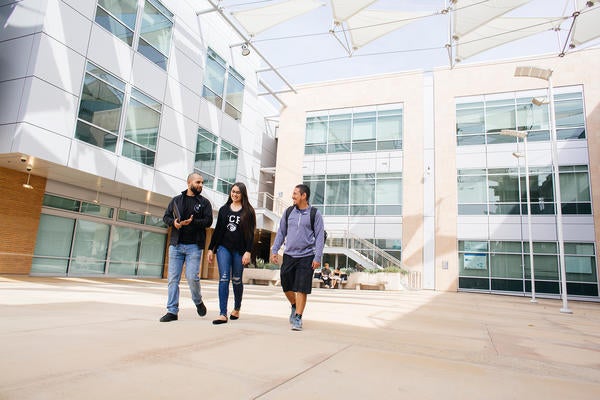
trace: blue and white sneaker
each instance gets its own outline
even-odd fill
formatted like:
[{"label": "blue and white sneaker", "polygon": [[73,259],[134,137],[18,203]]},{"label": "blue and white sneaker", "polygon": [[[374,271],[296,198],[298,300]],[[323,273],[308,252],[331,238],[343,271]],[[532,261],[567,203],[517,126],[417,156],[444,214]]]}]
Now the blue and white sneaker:
[{"label": "blue and white sneaker", "polygon": [[295,331],[301,331],[302,329],[302,317],[299,315],[295,315],[295,316],[292,323],[291,329]]},{"label": "blue and white sneaker", "polygon": [[292,324],[295,316],[296,314],[296,307],[297,306],[293,305],[291,307],[291,312],[289,318],[289,323]]}]

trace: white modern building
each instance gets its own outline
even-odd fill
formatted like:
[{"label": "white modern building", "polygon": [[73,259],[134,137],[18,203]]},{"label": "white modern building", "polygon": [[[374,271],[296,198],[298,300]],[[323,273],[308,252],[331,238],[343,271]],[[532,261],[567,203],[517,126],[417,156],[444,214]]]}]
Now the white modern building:
[{"label": "white modern building", "polygon": [[[212,202],[215,212],[225,201],[231,185],[238,180],[247,184],[252,200],[260,209],[267,193],[272,191],[271,174],[262,174],[260,169],[275,166],[275,125],[269,120],[278,110],[261,95],[256,72],[261,60],[254,54],[247,56],[229,45],[240,38],[217,13],[198,15],[193,2],[174,0],[27,0],[4,2],[0,6],[3,25],[0,34],[0,170],[5,188],[1,202],[6,225],[2,238],[0,272],[63,275],[162,276],[165,259],[167,231],[161,220],[168,200],[186,188],[187,174],[199,170],[205,178],[204,195]],[[258,228],[273,230],[274,219],[260,211]],[[207,268],[203,269],[203,277],[210,276]]]}]

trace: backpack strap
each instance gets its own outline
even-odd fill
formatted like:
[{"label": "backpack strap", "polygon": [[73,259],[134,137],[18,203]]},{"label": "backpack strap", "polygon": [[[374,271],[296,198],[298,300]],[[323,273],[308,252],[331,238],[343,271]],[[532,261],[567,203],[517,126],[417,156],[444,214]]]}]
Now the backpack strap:
[{"label": "backpack strap", "polygon": [[[318,209],[312,206],[311,207],[310,212],[310,216],[311,228],[314,234],[314,228],[315,218],[317,210]],[[291,206],[286,209],[285,216],[286,218],[286,222],[289,222],[289,217],[292,211],[295,207],[296,206]]]},{"label": "backpack strap", "polygon": [[311,206],[310,215],[311,228],[313,231],[314,233],[314,229],[315,217],[317,210],[316,208]]}]

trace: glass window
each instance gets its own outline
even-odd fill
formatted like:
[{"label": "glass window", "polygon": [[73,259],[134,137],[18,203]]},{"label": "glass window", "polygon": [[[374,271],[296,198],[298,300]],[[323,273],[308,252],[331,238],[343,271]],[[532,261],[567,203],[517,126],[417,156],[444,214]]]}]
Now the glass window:
[{"label": "glass window", "polygon": [[244,85],[244,78],[236,72],[233,68],[230,67],[227,81],[226,102],[225,112],[233,118],[237,120],[241,118],[243,105]]},{"label": "glass window", "polygon": [[331,207],[327,209],[334,215],[348,215],[349,193],[349,175],[332,175],[327,177],[325,195],[326,193],[326,205],[331,206],[342,206],[340,207]]},{"label": "glass window", "polygon": [[556,127],[559,128],[567,127],[584,126],[585,122],[582,99],[575,99],[571,100],[555,101]]},{"label": "glass window", "polygon": [[218,178],[219,178],[217,190],[223,193],[228,194],[236,180],[237,170],[238,149],[232,145],[223,140],[221,141],[220,158],[218,165]]},{"label": "glass window", "polygon": [[139,224],[143,224],[144,222],[144,215],[142,214],[126,210],[120,209],[118,213],[118,218],[119,220],[131,222]]},{"label": "glass window", "polygon": [[375,192],[376,214],[379,215],[402,215],[402,196],[403,192],[402,177],[400,173],[378,173],[376,176],[376,188]]},{"label": "glass window", "polygon": [[457,107],[456,116],[456,131],[458,136],[483,133],[485,130],[485,122],[483,104],[481,103],[476,103],[472,108],[458,109]]},{"label": "glass window", "polygon": [[136,274],[136,269],[138,257],[141,230],[139,230],[127,227],[115,226],[113,229],[113,233],[111,243],[111,252],[109,268],[109,273],[112,275],[119,275],[132,276]]},{"label": "glass window", "polygon": [[386,111],[378,111],[377,128],[377,150],[397,150],[402,149],[403,117],[402,110],[390,110]]},{"label": "glass window", "polygon": [[113,152],[115,152],[124,96],[124,83],[112,75],[88,62],[87,70],[82,90],[75,136],[78,139]]},{"label": "glass window", "polygon": [[154,166],[155,153],[159,127],[160,117],[161,103],[143,94],[137,90],[133,89],[129,102],[127,112],[122,155],[150,166]]},{"label": "glass window", "polygon": [[402,150],[402,136],[403,112],[400,105],[386,105],[355,108],[352,113],[347,109],[341,109],[325,111],[322,116],[312,112],[306,119],[305,154],[312,154],[344,152],[354,152],[384,150]]},{"label": "glass window", "polygon": [[137,273],[138,276],[162,276],[165,255],[166,235],[152,232],[142,232],[142,235]]},{"label": "glass window", "polygon": [[311,176],[313,177],[305,176],[304,179],[304,183],[310,188],[311,198],[309,199],[311,204],[317,206],[325,204],[325,195],[324,197],[325,189],[325,177],[321,175],[316,176]]},{"label": "glass window", "polygon": [[31,273],[46,273],[58,275],[65,275],[67,271],[75,222],[75,219],[55,216],[51,215],[41,214],[39,223],[33,260],[32,261]]},{"label": "glass window", "polygon": [[173,24],[171,20],[173,15],[166,8],[156,1],[150,1],[146,0],[143,8],[140,36],[138,47],[138,51],[163,69],[167,70],[167,62],[170,50],[171,38],[171,33]]},{"label": "glass window", "polygon": [[350,203],[352,206],[351,215],[374,215],[375,193],[375,187],[376,185],[375,174],[356,174],[352,176],[351,182]]},{"label": "glass window", "polygon": [[[209,48],[207,53],[207,57],[204,88],[203,89],[203,97],[236,120],[241,118],[243,105],[244,83],[244,78],[236,71],[227,65],[226,61]],[[226,100],[224,105],[223,100],[224,96]]]},{"label": "glass window", "polygon": [[82,220],[78,220],[76,224],[75,233],[75,238],[72,251],[72,260],[69,269],[69,274],[82,275],[89,275],[104,274],[108,247],[108,241],[110,226],[111,225]]},{"label": "glass window", "polygon": [[218,145],[217,142],[218,138],[201,127],[198,131],[195,160],[194,168],[201,173],[204,179],[204,185],[207,187],[212,188],[215,181],[217,160],[217,149]]},{"label": "glass window", "polygon": [[81,206],[81,213],[106,218],[112,218],[114,210],[112,207],[103,206],[98,204],[83,202]]},{"label": "glass window", "polygon": [[137,13],[137,0],[99,0],[96,12],[95,22],[103,27],[130,46],[132,45]]},{"label": "glass window", "polygon": [[43,200],[43,205],[49,207],[78,212],[80,208],[81,202],[79,201],[49,194],[45,194]]}]

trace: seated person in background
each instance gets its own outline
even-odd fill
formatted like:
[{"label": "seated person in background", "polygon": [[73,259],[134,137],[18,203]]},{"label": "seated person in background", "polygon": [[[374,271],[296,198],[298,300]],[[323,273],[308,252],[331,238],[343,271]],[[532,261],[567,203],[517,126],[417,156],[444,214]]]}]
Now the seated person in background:
[{"label": "seated person in background", "polygon": [[329,265],[328,263],[325,263],[324,266],[321,271],[321,279],[328,289],[329,288],[331,287],[331,275],[332,271],[330,270]]},{"label": "seated person in background", "polygon": [[340,266],[336,266],[331,275],[331,283],[332,281],[331,287],[335,289],[336,285],[341,285],[341,279],[342,279],[341,275],[342,275],[340,270],[339,267]]}]

